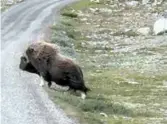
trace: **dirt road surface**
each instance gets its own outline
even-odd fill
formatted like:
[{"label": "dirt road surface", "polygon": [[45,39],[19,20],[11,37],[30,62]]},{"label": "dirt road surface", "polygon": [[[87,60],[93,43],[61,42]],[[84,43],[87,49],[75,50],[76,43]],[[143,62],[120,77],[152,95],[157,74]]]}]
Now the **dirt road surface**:
[{"label": "dirt road surface", "polygon": [[38,76],[34,74],[30,74],[22,71],[18,69],[20,56],[29,43],[39,38],[39,36],[44,29],[49,25],[53,23],[53,21],[58,19],[58,11],[64,6],[75,0],[27,0],[23,2],[13,6],[8,10],[1,14],[1,75],[1,120],[2,124],[73,124],[77,122],[75,121],[65,115],[65,114],[59,107],[54,105],[45,92],[44,89],[39,86],[40,80]]}]

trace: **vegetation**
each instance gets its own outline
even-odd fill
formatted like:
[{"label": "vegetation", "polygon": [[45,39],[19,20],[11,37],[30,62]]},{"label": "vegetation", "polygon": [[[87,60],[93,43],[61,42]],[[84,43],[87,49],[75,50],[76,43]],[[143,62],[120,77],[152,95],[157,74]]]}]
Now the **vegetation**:
[{"label": "vegetation", "polygon": [[[60,23],[53,26],[52,29],[53,30],[52,39],[53,42],[60,45],[64,53],[77,59],[82,67],[86,84],[92,91],[88,93],[86,100],[82,100],[79,93],[76,94],[72,92],[61,92],[57,90],[51,90],[45,89],[48,91],[51,98],[55,103],[60,105],[67,113],[69,116],[78,118],[81,124],[143,124],[154,123],[152,124],[160,123],[165,124],[166,122],[163,111],[167,109],[166,105],[167,103],[167,94],[166,89],[167,73],[154,73],[152,69],[152,73],[146,71],[140,72],[140,65],[145,58],[149,56],[148,51],[157,52],[160,54],[165,52],[167,50],[163,46],[156,47],[151,49],[147,48],[142,51],[137,51],[143,57],[132,60],[129,59],[133,57],[131,52],[121,53],[117,53],[113,54],[112,49],[113,48],[89,47],[88,42],[93,39],[86,37],[85,32],[88,33],[95,31],[93,26],[86,27],[84,23],[80,20],[78,16],[75,12],[79,10],[82,11],[86,10],[89,7],[105,7],[104,3],[92,3],[88,0],[84,0],[69,6],[62,10],[62,15]],[[99,59],[98,58],[92,59],[96,56],[98,57],[102,54],[107,54],[107,56]],[[139,35],[130,32],[129,36],[136,37]],[[121,43],[121,48],[129,44]],[[108,66],[104,63],[109,63],[111,62],[113,66]],[[112,35],[116,37],[120,35],[119,34]],[[104,113],[108,116],[104,116],[100,113]],[[125,64],[130,66],[121,67]],[[84,42],[87,46],[82,46]],[[135,61],[135,65],[130,61]],[[101,51],[101,53],[97,53],[96,51]],[[125,35],[121,33],[121,35]],[[77,51],[77,55],[75,54]]]},{"label": "vegetation", "polygon": [[[6,4],[8,3],[8,0],[2,0],[1,5],[1,12],[3,12],[12,6],[12,4],[10,5]],[[13,0],[13,4],[17,3],[17,0]]]},{"label": "vegetation", "polygon": [[73,18],[76,18],[78,15],[76,13],[70,12],[63,12],[62,15],[65,16]]}]

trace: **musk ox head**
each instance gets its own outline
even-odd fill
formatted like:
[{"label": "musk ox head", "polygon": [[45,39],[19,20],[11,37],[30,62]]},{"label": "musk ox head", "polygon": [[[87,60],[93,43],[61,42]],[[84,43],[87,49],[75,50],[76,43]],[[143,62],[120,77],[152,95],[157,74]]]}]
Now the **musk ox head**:
[{"label": "musk ox head", "polygon": [[19,68],[24,71],[31,72],[29,73],[34,73],[39,75],[39,73],[35,67],[30,63],[26,56],[22,55],[24,56],[21,56],[20,61]]}]

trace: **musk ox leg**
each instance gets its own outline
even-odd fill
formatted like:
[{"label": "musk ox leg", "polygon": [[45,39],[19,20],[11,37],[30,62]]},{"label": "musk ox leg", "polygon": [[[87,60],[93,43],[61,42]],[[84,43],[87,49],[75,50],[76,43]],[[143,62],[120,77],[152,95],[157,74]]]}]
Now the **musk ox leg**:
[{"label": "musk ox leg", "polygon": [[48,87],[50,88],[52,84],[51,80],[49,83],[48,81]]},{"label": "musk ox leg", "polygon": [[51,75],[47,72],[45,76],[44,75],[44,79],[48,82],[48,87],[50,88],[52,84],[51,79]]}]

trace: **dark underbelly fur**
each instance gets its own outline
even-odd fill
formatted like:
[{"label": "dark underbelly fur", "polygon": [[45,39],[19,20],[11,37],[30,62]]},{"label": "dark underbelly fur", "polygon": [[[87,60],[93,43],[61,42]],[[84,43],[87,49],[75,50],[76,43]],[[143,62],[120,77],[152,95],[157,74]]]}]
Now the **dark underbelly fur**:
[{"label": "dark underbelly fur", "polygon": [[44,75],[44,79],[48,82],[48,87],[51,87],[51,83],[52,85],[51,81],[52,81],[61,86],[69,86],[69,88],[75,91],[78,90],[82,91],[86,93],[88,93],[86,92],[90,90],[89,89],[85,87],[84,83],[82,82],[72,80],[68,75],[65,75],[63,78],[62,80],[62,78],[58,79],[53,79],[51,75],[49,73],[46,73],[45,77]]}]

